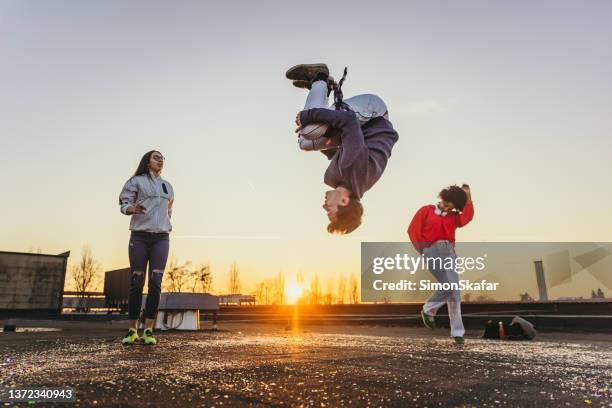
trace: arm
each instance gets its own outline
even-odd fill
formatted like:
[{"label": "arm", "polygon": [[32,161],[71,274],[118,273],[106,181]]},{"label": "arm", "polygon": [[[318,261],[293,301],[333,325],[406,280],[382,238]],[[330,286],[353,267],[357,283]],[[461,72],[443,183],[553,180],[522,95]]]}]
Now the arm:
[{"label": "arm", "polygon": [[299,117],[299,126],[305,126],[312,123],[324,123],[340,130],[343,152],[342,158],[340,164],[342,168],[349,167],[356,159],[362,159],[361,155],[368,155],[368,152],[358,119],[354,112],[344,111],[338,111],[322,108],[315,108],[300,112]]},{"label": "arm", "polygon": [[126,215],[139,214],[144,213],[145,209],[141,204],[135,204],[138,196],[138,187],[136,183],[132,177],[125,184],[120,194],[119,198],[120,212]]},{"label": "arm", "polygon": [[356,115],[352,112],[340,110],[336,110],[324,108],[313,108],[311,109],[304,110],[299,113],[299,124],[303,127],[315,123],[324,123],[339,129],[344,127],[350,122],[352,118],[356,119]]},{"label": "arm", "polygon": [[472,201],[468,201],[462,212],[457,215],[456,218],[456,223],[457,227],[462,227],[466,225],[473,219],[474,213],[474,207]]},{"label": "arm", "polygon": [[424,244],[424,239],[422,234],[423,224],[426,213],[426,206],[418,210],[415,214],[407,230],[407,232],[413,245],[417,251],[417,252],[422,253]]},{"label": "arm", "polygon": [[332,149],[334,150],[321,150],[320,152],[327,157],[328,161],[329,159],[330,161],[337,152],[337,149]]},{"label": "arm", "polygon": [[471,191],[469,185],[463,183],[462,187],[467,195],[467,201],[466,205],[463,210],[456,218],[456,223],[457,227],[462,227],[468,224],[473,218],[474,214],[474,210],[473,203],[471,197]]},{"label": "arm", "polygon": [[174,197],[170,199],[168,206],[168,215],[170,219],[172,216],[172,209],[174,201]]}]

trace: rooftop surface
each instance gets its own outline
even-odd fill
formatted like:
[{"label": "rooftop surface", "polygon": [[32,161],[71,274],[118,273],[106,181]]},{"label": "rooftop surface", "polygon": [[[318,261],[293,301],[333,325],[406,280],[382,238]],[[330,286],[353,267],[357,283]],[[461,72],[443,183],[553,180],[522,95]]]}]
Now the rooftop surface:
[{"label": "rooftop surface", "polygon": [[[157,332],[158,346],[121,346],[119,340],[126,328],[126,321],[86,322],[15,320],[19,331],[28,325],[39,330],[0,334],[0,386],[73,386],[77,393],[77,406],[229,406],[514,406],[552,407],[567,406],[612,406],[612,334],[540,333],[536,341],[522,342],[480,340],[480,331],[468,331],[465,346],[453,345],[446,329],[427,332],[424,328],[376,326],[305,326],[288,330],[283,325],[271,324],[222,322],[220,331],[204,330],[197,332]],[[60,331],[42,331],[42,328],[54,328]]]}]

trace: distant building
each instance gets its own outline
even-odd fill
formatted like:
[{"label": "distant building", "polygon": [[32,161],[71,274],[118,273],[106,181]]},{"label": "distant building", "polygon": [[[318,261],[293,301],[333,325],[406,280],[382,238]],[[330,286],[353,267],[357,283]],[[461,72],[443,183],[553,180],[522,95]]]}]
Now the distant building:
[{"label": "distant building", "polygon": [[112,309],[117,309],[122,312],[126,312],[128,308],[130,285],[131,268],[128,267],[105,272],[104,285],[104,291],[105,307]]},{"label": "distant building", "polygon": [[604,299],[605,297],[603,291],[599,287],[597,291],[596,293],[593,289],[592,291],[591,298],[594,299]]},{"label": "distant building", "polygon": [[534,300],[527,292],[523,294],[520,294],[520,301],[523,302],[533,302]]},{"label": "distant building", "polygon": [[539,294],[539,301],[548,301],[548,295],[545,277],[544,272],[543,261],[539,260],[534,262],[537,282]]},{"label": "distant building", "polygon": [[66,252],[58,255],[53,255],[34,253],[6,252],[0,250],[0,312],[7,312],[16,313],[20,312],[51,313],[61,313],[63,292],[66,274],[67,262],[70,252]]},{"label": "distant building", "polygon": [[236,305],[240,306],[243,304],[256,305],[256,297],[253,295],[231,294],[225,295],[218,295],[220,305]]}]

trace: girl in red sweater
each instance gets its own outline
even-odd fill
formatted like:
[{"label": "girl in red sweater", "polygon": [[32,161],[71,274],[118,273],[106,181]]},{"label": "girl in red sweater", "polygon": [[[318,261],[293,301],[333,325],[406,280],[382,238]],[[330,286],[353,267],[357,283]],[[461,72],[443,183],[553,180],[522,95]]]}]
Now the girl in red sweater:
[{"label": "girl in red sweater", "polygon": [[[440,258],[444,260],[450,258],[454,260],[456,256],[454,248],[455,240],[455,230],[468,224],[474,216],[474,210],[469,186],[465,183],[461,188],[454,185],[443,189],[439,194],[440,201],[434,205],[427,205],[418,210],[411,222],[407,231],[411,241],[418,252],[426,258]],[[426,327],[435,328],[434,318],[438,309],[445,304],[447,305],[451,328],[451,335],[458,344],[463,344],[465,332],[461,316],[460,295],[460,290],[438,290],[427,300],[421,312],[421,316]],[[454,268],[445,268],[446,261],[440,262],[428,262],[430,271],[440,283],[458,283],[458,275]]]}]

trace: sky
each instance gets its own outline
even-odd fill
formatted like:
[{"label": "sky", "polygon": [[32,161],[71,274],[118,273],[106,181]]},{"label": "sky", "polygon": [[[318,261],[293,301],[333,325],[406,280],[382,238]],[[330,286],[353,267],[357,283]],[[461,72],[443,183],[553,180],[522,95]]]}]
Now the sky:
[{"label": "sky", "polygon": [[[474,222],[456,234],[461,241],[612,241],[612,216],[608,209],[612,200],[612,114],[612,31],[610,2],[548,1],[393,2],[199,1],[148,2],[100,1],[0,1],[0,131],[4,195],[0,250],[16,251],[40,250],[46,254],[71,250],[74,261],[83,245],[89,245],[105,270],[127,266],[128,218],[118,212],[118,194],[145,151],[158,148],[167,158],[163,175],[175,188],[171,253],[179,262],[210,263],[218,292],[226,288],[229,265],[236,261],[247,292],[256,282],[281,272],[288,276],[318,274],[323,281],[358,272],[361,241],[406,241],[406,227],[418,207],[435,202],[438,190],[450,184],[470,183],[476,210]],[[326,189],[322,178],[328,162],[321,154],[298,152],[293,122],[307,95],[284,78],[286,68],[304,62],[326,62],[337,77],[345,66],[349,67],[343,94],[376,93],[386,101],[392,122],[400,136],[383,178],[363,199],[365,214],[362,227],[349,236],[330,236],[325,229],[327,219],[321,207]],[[587,280],[567,289],[579,295],[590,295],[591,282]]]}]

